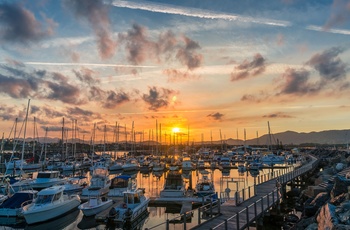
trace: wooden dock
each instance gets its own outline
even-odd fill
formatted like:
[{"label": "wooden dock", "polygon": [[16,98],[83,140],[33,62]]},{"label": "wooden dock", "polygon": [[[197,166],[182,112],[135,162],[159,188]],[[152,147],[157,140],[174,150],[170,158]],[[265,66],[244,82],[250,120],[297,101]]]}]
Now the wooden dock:
[{"label": "wooden dock", "polygon": [[237,205],[235,201],[229,201],[222,204],[220,208],[220,214],[215,217],[192,228],[193,229],[229,229],[235,229],[239,230],[248,227],[253,222],[263,215],[269,209],[280,202],[281,195],[280,192],[280,184],[285,184],[289,181],[297,177],[314,169],[318,164],[318,160],[316,157],[310,156],[311,160],[306,164],[299,168],[278,177],[256,185],[255,196],[248,199]]}]

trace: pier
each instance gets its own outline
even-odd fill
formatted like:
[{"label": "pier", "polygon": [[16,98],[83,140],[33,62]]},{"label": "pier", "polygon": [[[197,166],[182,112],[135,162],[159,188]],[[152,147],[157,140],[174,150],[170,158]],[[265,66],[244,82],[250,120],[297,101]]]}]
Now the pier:
[{"label": "pier", "polygon": [[[281,193],[286,183],[302,175],[311,171],[316,168],[318,164],[318,159],[315,157],[310,155],[310,161],[299,168],[285,174],[274,177],[272,175],[270,179],[255,186],[254,192],[254,196],[240,203],[234,202],[224,202],[221,206],[219,215],[199,225],[191,229],[228,229],[228,225],[232,229],[243,229],[247,227],[261,216],[273,206],[279,203],[282,195]],[[236,195],[234,199],[237,199]]]},{"label": "pier", "polygon": [[[188,211],[179,216],[180,223],[182,225],[182,229],[235,229],[237,230],[244,229],[250,226],[262,216],[272,207],[279,204],[285,191],[285,188],[288,182],[292,181],[305,174],[313,171],[317,166],[319,161],[316,157],[309,155],[309,160],[304,164],[297,168],[291,167],[285,169],[281,171],[272,171],[266,174],[260,175],[257,176],[254,181],[254,185],[235,192],[233,197],[228,197],[229,193],[222,192],[219,199],[196,209]],[[147,229],[169,229],[169,223],[173,220],[167,220],[166,222]],[[188,216],[193,216],[192,225],[190,226],[186,220]]]}]

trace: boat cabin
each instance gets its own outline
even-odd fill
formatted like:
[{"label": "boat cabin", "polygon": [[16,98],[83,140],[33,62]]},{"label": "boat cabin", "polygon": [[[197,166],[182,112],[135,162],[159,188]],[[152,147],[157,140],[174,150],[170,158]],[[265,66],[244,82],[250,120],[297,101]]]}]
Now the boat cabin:
[{"label": "boat cabin", "polygon": [[124,188],[128,187],[128,181],[131,177],[128,175],[120,175],[112,179],[110,188]]},{"label": "boat cabin", "polygon": [[51,187],[43,190],[39,192],[36,200],[35,201],[35,205],[39,205],[48,204],[58,200],[63,196],[64,187],[60,186],[61,187]]},{"label": "boat cabin", "polygon": [[37,178],[48,178],[46,179],[55,178],[59,178],[60,174],[60,172],[58,171],[40,171],[42,172],[38,172]]}]

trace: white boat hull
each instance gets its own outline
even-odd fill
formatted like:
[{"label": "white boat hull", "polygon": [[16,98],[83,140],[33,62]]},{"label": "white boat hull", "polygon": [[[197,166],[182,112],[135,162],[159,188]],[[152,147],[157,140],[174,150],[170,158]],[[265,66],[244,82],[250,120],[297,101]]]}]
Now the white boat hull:
[{"label": "white boat hull", "polygon": [[50,220],[60,216],[70,211],[75,208],[77,208],[80,204],[80,199],[75,196],[70,199],[63,202],[59,203],[56,205],[52,204],[42,205],[38,205],[32,204],[24,207],[23,214],[25,219],[28,224],[33,224]]},{"label": "white boat hull", "polygon": [[[141,214],[147,210],[148,204],[150,200],[148,197],[146,200],[141,203],[141,204],[136,207],[132,209],[132,216],[130,217],[130,221],[132,222],[138,218]],[[127,210],[127,208],[116,208],[117,211],[119,211],[119,213],[118,217],[113,220],[116,222],[124,222],[125,220],[125,214]]]},{"label": "white boat hull", "polygon": [[107,200],[95,206],[90,206],[89,202],[86,202],[78,206],[79,209],[82,210],[83,214],[86,216],[92,216],[97,214],[105,210],[113,205],[113,201],[111,200]]}]

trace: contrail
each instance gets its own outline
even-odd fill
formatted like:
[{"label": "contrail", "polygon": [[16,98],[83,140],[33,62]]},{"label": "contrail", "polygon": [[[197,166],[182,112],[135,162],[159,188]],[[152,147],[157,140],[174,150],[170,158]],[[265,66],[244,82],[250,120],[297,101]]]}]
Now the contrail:
[{"label": "contrail", "polygon": [[350,35],[350,31],[349,30],[333,29],[323,29],[325,28],[318,26],[310,25],[305,28],[308,30],[312,30],[314,31],[325,32],[339,34]]},{"label": "contrail", "polygon": [[290,23],[286,21],[274,20],[259,18],[252,18],[252,17],[229,14],[218,13],[210,11],[193,8],[186,7],[170,6],[171,5],[157,3],[157,4],[145,1],[143,1],[140,3],[128,1],[116,0],[111,3],[114,6],[124,8],[144,10],[148,11],[155,12],[180,15],[194,17],[210,19],[220,19],[232,21],[237,21],[248,22],[267,25],[285,27],[290,26]]},{"label": "contrail", "polygon": [[[219,19],[231,21],[239,21],[243,22],[260,24],[272,26],[284,27],[288,27],[293,26],[291,22],[287,21],[280,20],[276,20],[261,18],[254,18],[240,15],[219,13],[211,11],[194,8],[174,6],[166,4],[154,3],[149,2],[145,1],[140,2],[136,2],[120,0],[114,0],[111,4],[116,7],[134,9],[142,10],[161,13],[169,14],[173,14],[207,19]],[[308,25],[303,29],[314,31],[324,32],[337,34],[350,35],[350,30],[332,29],[325,30],[323,27],[319,26],[312,25]]]},{"label": "contrail", "polygon": [[43,65],[62,66],[86,66],[105,67],[117,67],[136,68],[155,68],[159,66],[152,66],[134,65],[126,65],[116,64],[90,63],[61,63],[43,62],[23,62],[24,64],[29,65]]}]

